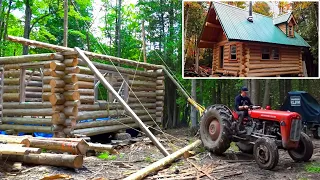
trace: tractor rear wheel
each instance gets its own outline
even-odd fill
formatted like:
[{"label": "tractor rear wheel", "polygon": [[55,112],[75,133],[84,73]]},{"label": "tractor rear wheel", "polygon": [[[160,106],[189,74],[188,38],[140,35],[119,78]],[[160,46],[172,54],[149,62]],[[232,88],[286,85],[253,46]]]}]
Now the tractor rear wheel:
[{"label": "tractor rear wheel", "polygon": [[261,169],[264,169],[269,170],[274,168],[278,163],[279,159],[279,155],[277,146],[275,142],[275,141],[270,138],[260,138],[255,141],[254,150],[253,154],[256,162]]},{"label": "tractor rear wheel", "polygon": [[316,139],[320,139],[320,126],[318,126],[317,125],[316,130],[313,131],[313,137]]},{"label": "tractor rear wheel", "polygon": [[206,149],[214,153],[215,154],[220,155],[224,153],[230,146],[230,145],[232,138],[232,132],[230,129],[231,125],[232,115],[230,111],[226,106],[222,105],[212,105],[206,109],[201,118],[200,127],[200,136],[203,144]]},{"label": "tractor rear wheel", "polygon": [[288,150],[288,152],[290,156],[293,160],[298,162],[301,161],[305,161],[305,162],[309,160],[312,156],[313,152],[313,145],[311,140],[308,135],[302,132],[301,131],[301,135],[299,143],[298,148],[290,150]]},{"label": "tractor rear wheel", "polygon": [[253,146],[255,145],[245,142],[236,142],[236,144],[241,152],[249,154],[253,154]]}]

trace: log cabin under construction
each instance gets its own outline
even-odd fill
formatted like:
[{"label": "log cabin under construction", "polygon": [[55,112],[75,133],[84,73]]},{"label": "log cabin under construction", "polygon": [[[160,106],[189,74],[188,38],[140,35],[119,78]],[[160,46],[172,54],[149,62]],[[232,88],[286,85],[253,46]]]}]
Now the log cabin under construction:
[{"label": "log cabin under construction", "polygon": [[[16,134],[20,132],[29,133],[41,132],[46,133],[50,133],[57,137],[73,137],[77,135],[83,135],[90,136],[118,131],[132,127],[137,128],[140,126],[128,114],[114,96],[101,85],[96,76],[74,50],[68,51],[59,50],[59,46],[46,44],[44,48],[53,50],[58,52],[51,53],[6,57],[0,57],[1,90],[0,105],[1,109],[0,130],[5,131],[11,134]],[[153,126],[156,122],[161,123],[164,97],[164,76],[162,66],[144,63],[87,52],[90,57],[102,61],[117,63],[117,66],[97,62],[93,62],[95,66],[104,76],[109,83],[126,102],[138,117],[147,125]],[[21,43],[25,43],[23,38],[9,37],[9,40]],[[40,48],[44,43],[33,43],[32,39],[27,43]],[[120,67],[120,65],[126,65],[126,67]]]},{"label": "log cabin under construction", "polygon": [[212,76],[257,77],[288,76],[305,76],[306,72],[302,59],[303,49],[311,46],[295,31],[296,21],[292,13],[285,14],[273,19],[269,17],[256,13],[252,13],[252,4],[250,3],[249,11],[233,6],[216,2],[212,2],[209,9],[198,43],[198,48],[213,48],[212,72]]}]

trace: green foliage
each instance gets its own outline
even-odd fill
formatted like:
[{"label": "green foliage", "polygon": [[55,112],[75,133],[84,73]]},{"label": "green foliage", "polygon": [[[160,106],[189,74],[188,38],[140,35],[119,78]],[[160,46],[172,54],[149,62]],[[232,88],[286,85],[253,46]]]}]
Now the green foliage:
[{"label": "green foliage", "polygon": [[313,162],[315,163],[310,163],[305,166],[305,170],[310,173],[320,173],[320,163],[318,162]]},{"label": "green foliage", "polygon": [[110,155],[110,153],[108,152],[102,152],[104,153],[100,153],[97,157],[100,159],[107,160],[116,160],[117,158],[117,156],[115,155]]},{"label": "green foliage", "polygon": [[145,157],[145,162],[152,163],[153,161],[153,160],[150,156],[146,156],[148,157]]},{"label": "green foliage", "polygon": [[254,12],[265,15],[266,16],[272,17],[272,14],[274,13],[270,12],[270,8],[268,4],[265,2],[258,1],[254,3],[252,7],[253,12]]}]

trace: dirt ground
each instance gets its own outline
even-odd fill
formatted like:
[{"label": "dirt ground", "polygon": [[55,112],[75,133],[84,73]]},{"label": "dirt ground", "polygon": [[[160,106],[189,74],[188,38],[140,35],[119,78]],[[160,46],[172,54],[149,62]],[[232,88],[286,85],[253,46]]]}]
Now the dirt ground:
[{"label": "dirt ground", "polygon": [[[212,179],[243,179],[249,180],[284,179],[288,180],[295,179],[299,179],[304,180],[309,179],[320,180],[320,175],[319,171],[320,167],[320,140],[313,140],[314,146],[315,147],[313,156],[310,162],[304,163],[296,163],[291,159],[286,151],[280,150],[280,157],[278,166],[272,171],[260,169],[254,161],[252,155],[245,154],[238,152],[236,146],[232,145],[224,156],[215,156],[206,151],[201,147],[196,149],[196,155],[187,159],[181,158],[168,167],[161,170],[157,173],[149,175],[146,179],[206,179],[210,179],[202,172],[208,170]],[[1,162],[0,169],[0,179],[9,180],[29,180],[40,179],[46,176],[57,174],[65,174],[70,176],[70,179],[80,180],[107,179],[111,180],[122,179],[142,168],[164,157],[160,152],[144,135],[140,140],[132,144],[123,146],[118,148],[119,155],[105,155],[103,160],[95,156],[89,156],[84,159],[84,167],[76,170],[72,169],[58,167],[44,166],[23,165],[22,169],[17,172],[7,172],[6,167],[8,162]],[[181,147],[185,146],[197,138],[188,135],[188,129],[177,129],[167,131],[172,137],[161,135],[157,135],[160,140],[170,152],[174,151]],[[317,164],[316,171],[311,173],[313,164]]]}]

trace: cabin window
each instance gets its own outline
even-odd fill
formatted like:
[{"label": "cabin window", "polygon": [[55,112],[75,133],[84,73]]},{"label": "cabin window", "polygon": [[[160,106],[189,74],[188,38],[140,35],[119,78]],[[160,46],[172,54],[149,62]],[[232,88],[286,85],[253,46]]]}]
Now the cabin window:
[{"label": "cabin window", "polygon": [[293,26],[289,26],[289,36],[294,36],[293,31]]},{"label": "cabin window", "polygon": [[231,45],[230,48],[230,59],[232,60],[236,60],[236,45]]},{"label": "cabin window", "polygon": [[270,49],[266,47],[263,47],[262,50],[262,59],[265,60],[266,60],[270,59]]},{"label": "cabin window", "polygon": [[279,58],[279,49],[274,47],[275,48],[271,48],[271,59],[274,59],[278,60]]},{"label": "cabin window", "polygon": [[43,66],[27,66],[25,67],[21,67],[20,74],[20,78],[19,99],[20,103],[29,102],[43,102]]}]

